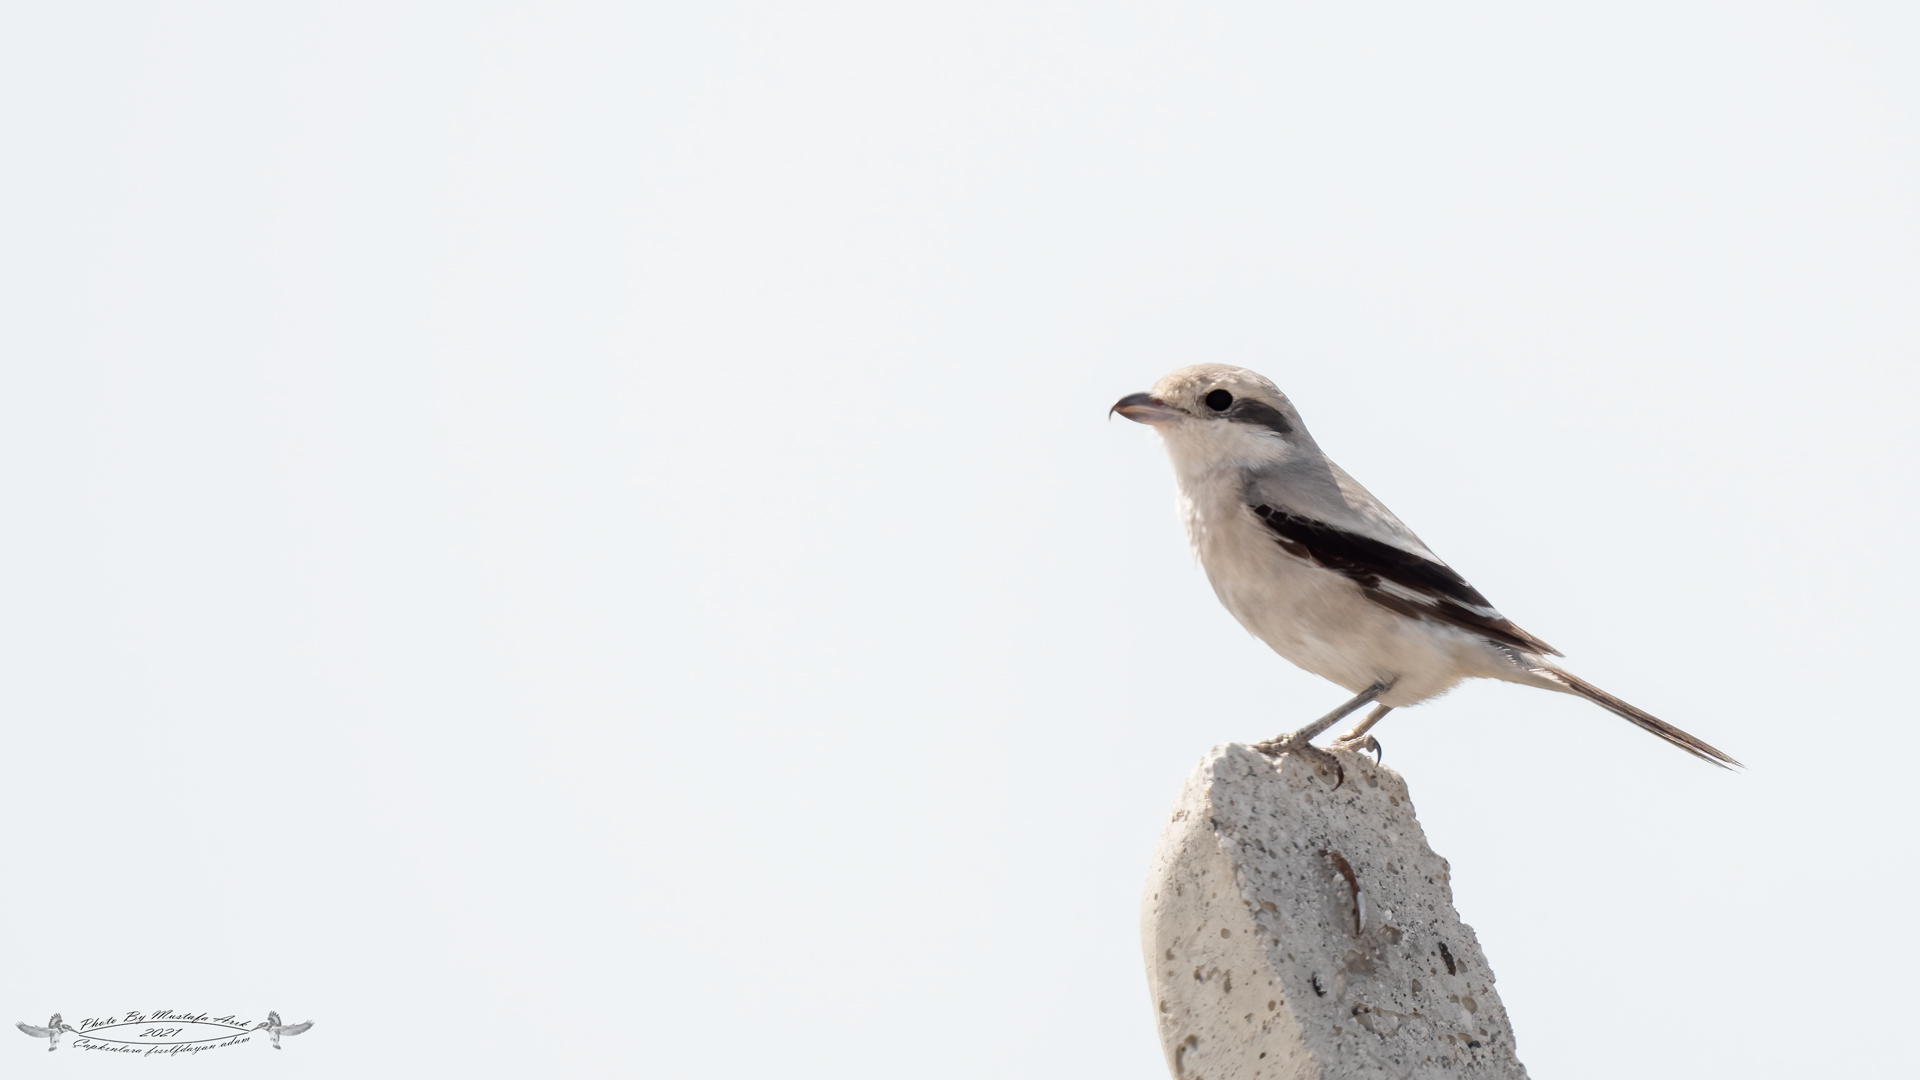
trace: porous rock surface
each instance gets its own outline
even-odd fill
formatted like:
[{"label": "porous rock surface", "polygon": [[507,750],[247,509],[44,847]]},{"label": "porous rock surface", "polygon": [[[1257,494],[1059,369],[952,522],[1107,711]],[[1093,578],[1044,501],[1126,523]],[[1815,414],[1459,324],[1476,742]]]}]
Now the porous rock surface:
[{"label": "porous rock surface", "polygon": [[1272,760],[1242,744],[1213,749],[1186,781],[1155,854],[1143,902],[1142,936],[1153,1004],[1170,1070],[1178,1080],[1523,1079],[1514,1036],[1478,940],[1453,909],[1448,864],[1428,847],[1400,775],[1357,754],[1337,753],[1345,779],[1296,754]]}]

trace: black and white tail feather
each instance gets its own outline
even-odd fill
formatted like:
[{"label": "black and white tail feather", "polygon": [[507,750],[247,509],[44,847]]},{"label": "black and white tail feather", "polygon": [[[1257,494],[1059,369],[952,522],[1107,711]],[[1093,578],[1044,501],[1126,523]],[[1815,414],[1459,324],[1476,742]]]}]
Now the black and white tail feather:
[{"label": "black and white tail feather", "polygon": [[1567,690],[1600,706],[1695,756],[1724,768],[1743,766],[1740,762],[1702,740],[1660,719],[1576,676],[1556,668],[1536,666],[1532,669],[1538,675],[1565,686]]}]

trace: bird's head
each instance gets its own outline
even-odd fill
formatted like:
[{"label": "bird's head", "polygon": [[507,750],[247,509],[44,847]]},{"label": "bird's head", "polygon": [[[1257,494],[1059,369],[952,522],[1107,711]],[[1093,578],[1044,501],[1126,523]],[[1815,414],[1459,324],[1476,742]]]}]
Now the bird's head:
[{"label": "bird's head", "polygon": [[1199,364],[1178,369],[1158,380],[1150,391],[1125,396],[1109,410],[1157,429],[1178,466],[1199,469],[1270,464],[1288,458],[1298,446],[1312,443],[1291,402],[1271,381],[1251,370],[1223,364]]}]

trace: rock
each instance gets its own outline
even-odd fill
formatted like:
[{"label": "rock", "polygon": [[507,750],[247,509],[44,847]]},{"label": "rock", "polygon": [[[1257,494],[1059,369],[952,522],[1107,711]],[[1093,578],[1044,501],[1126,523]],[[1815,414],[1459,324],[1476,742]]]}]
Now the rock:
[{"label": "rock", "polygon": [[1169,1067],[1178,1080],[1525,1078],[1511,1028],[1477,938],[1453,910],[1448,863],[1430,850],[1399,775],[1360,755],[1337,752],[1345,782],[1294,754],[1273,761],[1244,745],[1231,744],[1211,750],[1186,782],[1156,851],[1143,903],[1142,937],[1153,1002]]}]

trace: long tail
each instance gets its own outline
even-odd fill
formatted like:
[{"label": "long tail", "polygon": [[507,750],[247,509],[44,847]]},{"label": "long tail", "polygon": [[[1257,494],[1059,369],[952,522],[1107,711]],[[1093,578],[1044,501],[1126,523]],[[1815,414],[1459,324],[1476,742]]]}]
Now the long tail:
[{"label": "long tail", "polygon": [[1742,765],[1738,761],[1700,739],[1563,670],[1542,666],[1533,668],[1534,673],[1566,687],[1569,691],[1585,698],[1697,757],[1725,768]]}]

